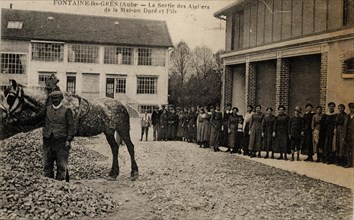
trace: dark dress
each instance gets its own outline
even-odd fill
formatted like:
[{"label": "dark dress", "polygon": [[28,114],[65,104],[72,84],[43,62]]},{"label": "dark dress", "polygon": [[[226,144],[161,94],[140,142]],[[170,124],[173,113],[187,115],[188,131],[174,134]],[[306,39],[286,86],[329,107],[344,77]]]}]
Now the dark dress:
[{"label": "dark dress", "polygon": [[177,136],[180,140],[181,139],[184,137],[184,132],[185,134],[184,130],[185,122],[185,114],[183,113],[179,113],[178,116],[178,125]]},{"label": "dark dress", "polygon": [[191,112],[189,113],[188,126],[188,139],[191,141],[196,141],[197,137],[197,118],[198,116],[196,112]]},{"label": "dark dress", "polygon": [[160,115],[160,121],[159,126],[160,126],[158,134],[158,140],[166,140],[167,138],[168,122],[168,114],[166,113]]},{"label": "dark dress", "polygon": [[223,126],[222,137],[222,141],[221,145],[225,147],[228,147],[229,143],[228,137],[229,139],[228,126],[228,120],[229,118],[232,114],[232,112],[230,112],[224,111],[223,116]]},{"label": "dark dress", "polygon": [[263,147],[265,148],[264,150],[268,152],[271,151],[273,152],[274,150],[274,146],[273,148],[274,143],[273,132],[277,131],[276,130],[276,117],[273,115],[270,116],[266,115],[263,120],[262,123],[262,132],[264,133],[263,142]]},{"label": "dark dress", "polygon": [[222,124],[223,122],[222,113],[220,112],[213,112],[210,118],[210,140],[209,142],[210,146],[217,147],[219,147],[220,143],[221,131]]},{"label": "dark dress", "polygon": [[242,119],[242,116],[231,114],[228,119],[228,128],[230,131],[228,141],[229,139],[229,144],[227,145],[231,148],[235,148],[234,149],[238,148],[238,139],[237,141],[238,135],[238,130],[239,124]]},{"label": "dark dress", "polygon": [[338,154],[338,156],[343,157],[347,156],[346,155],[346,145],[344,141],[346,139],[347,131],[348,115],[344,112],[342,113],[338,113],[336,118],[335,125],[335,150]]},{"label": "dark dress", "polygon": [[302,139],[301,133],[302,133],[304,125],[303,119],[301,116],[295,117],[297,116],[292,116],[294,117],[291,117],[289,125],[289,132],[291,144],[291,149],[292,151],[296,150],[300,150]]},{"label": "dark dress", "polygon": [[306,113],[303,115],[304,123],[303,131],[304,133],[303,142],[302,146],[301,151],[303,154],[307,154],[310,157],[312,157],[313,153],[313,140],[312,123],[313,117],[315,114],[316,113],[308,112],[310,113]]},{"label": "dark dress", "polygon": [[176,113],[170,113],[172,112],[168,113],[168,119],[167,134],[166,136],[168,140],[175,140],[177,132],[178,117]]},{"label": "dark dress", "polygon": [[228,125],[227,123],[228,130],[230,130],[228,139],[229,143],[228,142],[228,147],[233,148],[235,148],[236,142],[236,137],[238,125],[238,119],[236,114],[236,116],[232,114],[228,118]]},{"label": "dark dress", "polygon": [[189,127],[190,113],[186,112],[184,113],[185,117],[183,131],[183,136],[187,141],[189,138]]},{"label": "dark dress", "polygon": [[354,159],[354,116],[351,116],[349,113],[348,117],[347,130],[347,141],[348,145],[346,154],[347,156],[348,161],[350,165],[353,165]]},{"label": "dark dress", "polygon": [[251,135],[250,133],[249,150],[252,151],[261,151],[262,143],[262,134],[261,136],[262,130],[262,121],[264,117],[264,114],[262,113],[254,113],[251,118],[250,125],[250,129]]},{"label": "dark dress", "polygon": [[323,147],[323,151],[325,162],[332,162],[332,155],[333,145],[334,135],[335,123],[337,114],[333,113],[333,114],[328,113],[330,114],[324,114],[321,120],[320,131],[320,136],[319,145]]},{"label": "dark dress", "polygon": [[276,151],[282,153],[288,153],[289,148],[288,147],[288,133],[289,121],[290,119],[288,115],[284,114],[276,116],[276,136],[275,140],[276,142],[275,147],[276,145]]}]

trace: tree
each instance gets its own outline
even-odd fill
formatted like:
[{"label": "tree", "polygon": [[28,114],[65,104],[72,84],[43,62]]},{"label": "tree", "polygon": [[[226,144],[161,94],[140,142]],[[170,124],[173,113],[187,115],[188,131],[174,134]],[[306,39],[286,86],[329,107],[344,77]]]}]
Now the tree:
[{"label": "tree", "polygon": [[180,78],[182,84],[182,86],[184,82],[189,69],[190,63],[191,52],[189,47],[184,41],[180,41],[175,47],[170,56],[171,64],[170,68],[170,72],[173,74],[177,74],[181,77]]},{"label": "tree", "polygon": [[216,63],[214,57],[214,55],[211,49],[205,46],[201,46],[203,47],[196,47],[193,52],[192,56],[191,67],[192,70],[196,75],[199,79],[205,79],[208,75],[212,73],[212,71],[215,67]]},{"label": "tree", "polygon": [[211,49],[205,46],[201,47],[196,47],[191,53],[187,44],[182,41],[176,45],[175,51],[171,55],[169,82],[169,103],[179,106],[203,106],[213,104],[219,104],[221,99],[221,81],[223,66],[220,56],[224,51],[221,50],[214,54]]}]

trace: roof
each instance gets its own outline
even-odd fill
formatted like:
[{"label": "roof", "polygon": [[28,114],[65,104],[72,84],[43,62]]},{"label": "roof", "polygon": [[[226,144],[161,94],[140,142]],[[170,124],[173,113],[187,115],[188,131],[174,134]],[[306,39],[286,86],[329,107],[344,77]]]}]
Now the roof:
[{"label": "roof", "polygon": [[[66,42],[91,43],[103,44],[126,45],[149,46],[172,47],[173,44],[165,21],[141,19],[111,17],[83,15],[62,13],[24,10],[1,9],[1,34],[3,39],[30,40],[62,41]],[[7,29],[8,21],[22,21],[24,26],[20,29]]]},{"label": "roof", "polygon": [[236,1],[215,12],[214,15],[216,17],[218,17],[226,15],[228,11],[235,8],[242,7],[249,2],[256,1],[254,0],[236,0]]}]

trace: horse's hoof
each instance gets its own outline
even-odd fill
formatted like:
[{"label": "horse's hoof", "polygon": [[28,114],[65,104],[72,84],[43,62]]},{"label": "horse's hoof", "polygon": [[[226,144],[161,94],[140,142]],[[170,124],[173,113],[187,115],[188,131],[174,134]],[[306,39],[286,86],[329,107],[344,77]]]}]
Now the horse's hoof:
[{"label": "horse's hoof", "polygon": [[138,177],[139,176],[138,173],[135,173],[131,174],[131,179],[130,177],[131,181],[135,181]]},{"label": "horse's hoof", "polygon": [[116,181],[116,177],[110,176],[108,176],[107,179],[109,181]]}]

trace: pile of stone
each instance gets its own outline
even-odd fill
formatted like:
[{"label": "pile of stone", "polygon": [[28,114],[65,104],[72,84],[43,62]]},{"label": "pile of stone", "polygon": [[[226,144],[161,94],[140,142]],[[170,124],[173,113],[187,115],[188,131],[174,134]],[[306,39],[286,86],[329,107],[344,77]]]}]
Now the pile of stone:
[{"label": "pile of stone", "polygon": [[[48,178],[42,176],[42,164],[41,149],[42,145],[40,130],[36,130],[31,132],[19,134],[9,139],[2,141],[0,151],[1,159],[0,163],[1,177],[0,188],[1,192],[0,219],[16,219],[20,218],[31,219],[67,219],[85,216],[94,217],[103,217],[118,207],[114,200],[97,191],[79,184],[63,182]],[[106,158],[96,152],[88,150],[84,147],[80,146],[72,147],[70,158],[70,174],[73,179],[89,179],[107,175],[107,171],[105,167],[101,167],[95,164],[95,161]]]},{"label": "pile of stone", "polygon": [[[42,141],[41,130],[38,129],[31,132],[18,134],[2,142],[3,149],[7,155],[4,159],[4,163],[10,165],[12,170],[37,173],[38,174],[42,173],[42,154],[41,156]],[[106,167],[95,164],[98,161],[105,160],[108,158],[95,151],[90,150],[74,143],[70,152],[69,167],[70,179],[74,180],[87,179],[93,179],[106,177],[109,172]]]}]

